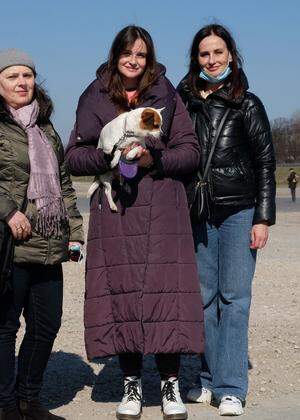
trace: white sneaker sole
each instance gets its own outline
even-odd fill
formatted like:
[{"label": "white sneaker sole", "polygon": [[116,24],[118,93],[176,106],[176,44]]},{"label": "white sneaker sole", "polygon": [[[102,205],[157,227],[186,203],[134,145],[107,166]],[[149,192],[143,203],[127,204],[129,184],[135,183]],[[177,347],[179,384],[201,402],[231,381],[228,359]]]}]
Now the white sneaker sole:
[{"label": "white sneaker sole", "polygon": [[205,405],[210,405],[212,400],[211,398],[209,399],[204,399],[204,400],[200,398],[196,398],[188,397],[187,395],[187,400],[191,402]]},{"label": "white sneaker sole", "polygon": [[239,416],[245,413],[243,409],[239,410],[233,410],[228,407],[228,408],[219,409],[219,415],[222,416]]},{"label": "white sneaker sole", "polygon": [[139,420],[141,417],[142,412],[140,412],[140,413],[136,415],[124,414],[120,413],[116,413],[116,418],[119,420]]},{"label": "white sneaker sole", "polygon": [[187,413],[177,414],[164,414],[163,412],[163,419],[166,420],[184,420],[188,419],[188,413],[186,412]]}]

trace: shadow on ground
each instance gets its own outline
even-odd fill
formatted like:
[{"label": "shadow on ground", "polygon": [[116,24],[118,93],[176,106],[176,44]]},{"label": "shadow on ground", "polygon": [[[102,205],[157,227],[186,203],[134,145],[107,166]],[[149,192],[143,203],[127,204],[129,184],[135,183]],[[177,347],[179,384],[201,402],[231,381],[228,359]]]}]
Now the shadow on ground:
[{"label": "shadow on ground", "polygon": [[[44,383],[41,395],[42,402],[50,409],[54,409],[68,404],[76,397],[77,393],[87,386],[91,388],[91,399],[96,402],[119,402],[122,396],[123,389],[122,376],[120,371],[117,357],[98,359],[89,364],[76,354],[59,351],[52,353],[44,378]],[[160,405],[160,379],[157,372],[153,356],[148,356],[144,358],[143,385],[143,391],[146,401],[146,406]],[[197,378],[197,373],[200,367],[200,359],[196,356],[187,357],[183,356],[182,361],[180,386],[184,397],[191,385]],[[95,374],[93,368],[97,371],[100,367],[99,375]]]},{"label": "shadow on ground", "polygon": [[[92,392],[92,400],[96,402],[118,402],[122,399],[123,385],[123,380],[121,375],[117,358],[112,358],[108,360],[102,359],[98,359],[97,362],[104,365],[98,376]],[[159,406],[161,402],[160,391],[160,378],[158,374],[153,356],[146,356],[144,359],[144,367],[142,377],[143,391],[143,395],[145,402],[144,406]],[[180,381],[180,386],[184,398],[192,382],[196,381],[197,376],[200,366],[200,359],[196,356],[187,357],[183,356],[182,361]]]},{"label": "shadow on ground", "polygon": [[86,386],[90,386],[92,388],[97,377],[94,373],[92,367],[88,364],[79,356],[75,354],[60,351],[58,352],[53,352],[51,355],[44,378],[43,388],[41,394],[41,401],[50,409],[54,409],[69,403],[76,397],[76,394]]},{"label": "shadow on ground", "polygon": [[[86,387],[90,387],[91,398],[94,402],[107,403],[113,402],[117,403],[121,400],[123,389],[123,381],[119,366],[117,357],[96,359],[89,364],[76,354],[59,351],[52,353],[44,379],[44,383],[41,395],[42,402],[50,409],[54,409],[70,403],[76,397],[77,393]],[[155,406],[160,405],[160,379],[156,367],[153,356],[147,356],[144,358],[143,383],[143,393],[145,402],[145,406]],[[181,370],[180,375],[180,384],[183,400],[186,400],[186,395],[188,391],[193,385],[197,384],[197,376],[201,365],[199,356],[182,356]],[[93,372],[100,369],[100,373],[97,375]],[[253,368],[249,359],[249,369]]]}]

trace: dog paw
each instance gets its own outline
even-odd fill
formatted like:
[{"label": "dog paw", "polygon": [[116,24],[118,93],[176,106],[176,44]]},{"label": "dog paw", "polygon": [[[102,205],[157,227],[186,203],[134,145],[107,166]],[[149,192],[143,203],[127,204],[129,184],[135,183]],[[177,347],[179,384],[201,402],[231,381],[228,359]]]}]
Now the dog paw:
[{"label": "dog paw", "polygon": [[116,167],[120,159],[121,155],[122,152],[120,150],[116,150],[114,154],[114,156],[110,164],[111,168],[112,168]]},{"label": "dog paw", "polygon": [[135,147],[126,154],[126,159],[131,160],[135,159],[138,155],[140,153],[144,150],[143,149],[141,146],[136,146],[138,147]]},{"label": "dog paw", "polygon": [[112,211],[113,212],[118,213],[118,209],[116,205],[115,204],[111,204],[110,207],[110,208]]},{"label": "dog paw", "polygon": [[118,162],[118,160],[112,160],[110,164],[111,169],[115,168],[117,166]]}]

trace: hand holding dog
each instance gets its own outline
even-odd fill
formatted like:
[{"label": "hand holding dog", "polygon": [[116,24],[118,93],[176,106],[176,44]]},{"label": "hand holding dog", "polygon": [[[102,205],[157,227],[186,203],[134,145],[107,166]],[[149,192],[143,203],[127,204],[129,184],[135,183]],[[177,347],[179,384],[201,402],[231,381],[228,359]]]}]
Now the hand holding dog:
[{"label": "hand holding dog", "polygon": [[144,151],[141,156],[139,160],[138,166],[140,167],[147,168],[151,167],[153,164],[154,163],[153,158],[149,150],[148,149],[144,149]]}]

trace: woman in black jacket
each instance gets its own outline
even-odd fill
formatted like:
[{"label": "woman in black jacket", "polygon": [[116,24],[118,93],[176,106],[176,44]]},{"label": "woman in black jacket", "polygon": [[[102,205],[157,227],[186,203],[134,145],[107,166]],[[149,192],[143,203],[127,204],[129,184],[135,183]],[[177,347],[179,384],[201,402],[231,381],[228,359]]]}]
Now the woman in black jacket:
[{"label": "woman in black jacket", "polygon": [[229,110],[215,147],[208,176],[209,206],[208,216],[203,219],[195,216],[195,202],[192,208],[192,222],[205,315],[206,349],[200,376],[200,387],[190,390],[188,399],[198,402],[210,402],[212,395],[219,403],[220,415],[242,415],[248,386],[248,324],[251,295],[251,285],[255,268],[256,252],[265,246],[268,238],[268,226],[275,224],[275,161],[269,122],[264,108],[260,100],[253,94],[248,91],[248,83],[242,68],[242,61],[232,37],[226,29],[219,25],[209,25],[201,29],[195,36],[191,47],[189,72],[178,86],[178,90],[191,115],[202,152],[199,171],[202,176],[219,125],[227,109]]}]

